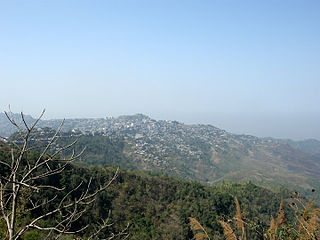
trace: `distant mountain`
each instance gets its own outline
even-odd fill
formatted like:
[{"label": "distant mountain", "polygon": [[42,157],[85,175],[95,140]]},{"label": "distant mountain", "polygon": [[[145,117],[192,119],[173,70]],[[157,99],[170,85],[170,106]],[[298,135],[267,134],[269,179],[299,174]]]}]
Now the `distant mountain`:
[{"label": "distant mountain", "polygon": [[[80,160],[84,164],[89,165],[93,164],[104,165],[119,165],[125,168],[152,171],[157,171],[187,179],[201,182],[209,185],[224,181],[252,181],[259,184],[269,186],[277,185],[290,187],[296,190],[309,192],[313,188],[320,194],[320,156],[316,149],[312,150],[312,144],[295,144],[291,142],[273,139],[265,139],[247,135],[238,135],[229,133],[213,126],[200,124],[188,125],[176,121],[162,120],[158,121],[141,114],[129,116],[121,116],[117,118],[109,117],[97,119],[66,119],[63,130],[69,133],[60,140],[68,143],[74,138],[79,138],[77,149],[87,145],[86,151]],[[57,128],[62,121],[58,120],[40,121],[39,127]],[[313,144],[316,148],[317,144]]]},{"label": "distant mountain", "polygon": [[[9,136],[18,130],[17,129],[17,128],[11,124],[7,117],[4,113],[0,112],[0,136],[8,137]],[[14,113],[12,116],[15,121],[18,125],[22,127],[24,125],[21,118],[21,114]],[[24,115],[24,120],[25,118],[26,123],[31,125],[35,120],[34,118],[33,118],[29,115]]]},{"label": "distant mountain", "polygon": [[294,148],[306,153],[313,154],[320,154],[320,141],[315,139],[308,139],[304,140],[296,141],[289,139],[272,139],[273,141],[277,141],[283,143],[285,143],[289,145]]}]

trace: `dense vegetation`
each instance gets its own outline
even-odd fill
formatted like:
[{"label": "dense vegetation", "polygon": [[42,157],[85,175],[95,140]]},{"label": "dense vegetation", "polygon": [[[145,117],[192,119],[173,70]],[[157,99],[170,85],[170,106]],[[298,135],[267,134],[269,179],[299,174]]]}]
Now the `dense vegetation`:
[{"label": "dense vegetation", "polygon": [[[78,162],[85,166],[98,165],[119,166],[125,169],[135,170],[158,171],[172,176],[199,182],[209,185],[216,184],[224,181],[233,182],[244,182],[251,181],[256,184],[269,187],[282,186],[290,188],[308,195],[312,189],[317,189],[313,197],[320,201],[320,167],[319,142],[315,140],[296,142],[283,140],[258,138],[253,136],[232,134],[209,125],[188,125],[174,121],[157,121],[146,116],[140,114],[131,116],[122,116],[117,118],[93,119],[67,119],[64,123],[61,135],[57,148],[79,137],[78,144],[74,146],[78,150],[86,146],[86,150]],[[39,143],[46,140],[54,131],[46,126],[56,129],[60,122],[59,120],[40,120],[38,129],[34,129],[35,139]]]},{"label": "dense vegetation", "polygon": [[[129,223],[130,239],[191,239],[194,233],[190,230],[188,217],[195,217],[203,224],[211,235],[222,239],[222,229],[218,221],[222,219],[227,219],[235,213],[234,196],[238,197],[241,206],[245,217],[252,219],[257,216],[261,221],[261,231],[251,238],[259,240],[259,235],[265,230],[271,215],[276,215],[281,198],[288,199],[289,195],[285,190],[280,194],[257,186],[251,183],[236,184],[226,183],[212,187],[205,186],[195,182],[188,182],[157,174],[132,172],[122,170],[117,178],[107,190],[99,195],[95,203],[77,223],[78,225],[95,224],[100,218],[106,219],[111,210],[110,220],[115,223],[103,232],[101,236],[107,236],[112,232],[117,232],[124,228]],[[60,193],[61,197],[81,181],[87,182],[89,178],[93,177],[93,190],[100,183],[107,182],[113,175],[116,169],[105,167],[93,167],[89,168],[76,166],[71,166],[57,177],[47,179],[48,183],[52,184],[58,187],[65,187],[65,192]],[[45,211],[47,205],[28,216],[21,214],[19,218],[19,224],[23,224],[25,218],[33,218]],[[51,190],[47,190],[33,195],[34,199],[47,198],[55,193]],[[9,157],[8,147],[2,144],[0,150],[0,157],[2,161]],[[34,230],[26,235],[25,239],[30,239],[33,234],[37,240],[41,234]],[[47,219],[41,224],[46,225],[46,221],[52,221],[52,219]],[[72,194],[80,194],[82,188]],[[3,223],[1,223],[2,229],[2,237],[4,233]],[[23,198],[21,208],[28,207],[23,205]],[[0,169],[2,173],[5,169]]]},{"label": "dense vegetation", "polygon": [[[198,158],[191,158],[186,155],[182,155],[169,146],[169,153],[164,157],[171,160],[159,164],[162,158],[158,155],[161,150],[157,149],[152,149],[152,154],[157,156],[151,159],[147,159],[142,155],[134,153],[136,150],[134,140],[121,135],[114,135],[106,136],[100,133],[91,134],[93,133],[83,134],[81,131],[60,132],[60,138],[57,142],[56,148],[70,143],[76,139],[79,139],[74,149],[79,152],[84,148],[86,148],[85,152],[77,162],[84,166],[120,166],[125,169],[136,170],[158,171],[175,177],[197,181],[210,185],[220,183],[224,181],[233,182],[246,182],[251,181],[256,184],[269,187],[282,186],[295,190],[315,199],[319,202],[320,198],[319,160],[315,156],[311,157],[306,153],[303,153],[285,144],[263,141],[253,146],[251,142],[258,141],[257,138],[248,136],[232,136],[232,143],[223,142],[220,145],[223,149],[212,151],[208,146],[206,142],[200,142],[196,139],[192,138],[184,137],[184,141],[195,149],[201,149],[202,155]],[[33,132],[35,141],[33,143],[39,145],[43,143],[54,134],[54,130],[47,128],[43,128]],[[148,149],[159,144],[150,139]],[[310,196],[311,189],[315,189],[317,191]],[[18,137],[16,133],[10,138],[14,139]]]},{"label": "dense vegetation", "polygon": [[[60,137],[52,146],[54,151],[77,140],[77,144],[72,147],[77,153],[86,147],[86,150],[77,161],[77,165],[71,165],[59,175],[47,178],[45,184],[65,189],[57,195],[60,199],[77,186],[83,180],[83,186],[71,193],[70,198],[78,198],[83,191],[90,178],[93,178],[90,192],[107,182],[115,174],[115,166],[121,165],[123,168],[136,170],[122,170],[107,191],[100,193],[94,203],[87,211],[71,228],[89,225],[87,230],[77,234],[82,237],[88,236],[93,230],[99,220],[108,218],[110,223],[114,223],[100,233],[99,238],[110,236],[111,233],[116,233],[129,226],[130,239],[192,239],[195,233],[190,228],[189,221],[190,217],[197,219],[214,239],[223,239],[222,221],[229,222],[237,211],[234,202],[235,196],[240,201],[243,219],[255,231],[248,231],[247,238],[252,239],[262,239],[267,232],[270,224],[270,217],[277,215],[281,199],[285,200],[284,207],[292,203],[289,191],[282,187],[266,189],[253,184],[250,177],[243,183],[225,183],[222,179],[229,179],[237,181],[238,174],[233,175],[232,171],[218,181],[215,186],[208,186],[195,182],[176,179],[168,175],[183,177],[194,176],[195,179],[206,171],[206,165],[199,162],[197,172],[173,172],[169,169],[155,168],[157,170],[163,170],[168,176],[157,173],[137,171],[143,169],[145,159],[138,159],[130,155],[130,139],[120,136],[105,136],[101,134],[83,134],[79,131],[60,132]],[[27,219],[32,219],[44,213],[53,206],[44,206],[28,214],[23,214],[23,209],[31,206],[23,198],[28,197],[35,199],[48,199],[56,194],[53,190],[43,190],[37,193],[26,191],[20,201],[18,224],[23,225]],[[249,145],[231,149],[226,143],[218,156],[225,156],[218,160],[223,163],[219,169],[223,173],[238,166],[232,165],[244,152],[249,151],[259,160],[260,156],[260,151],[253,152]],[[44,146],[55,133],[51,128],[34,129],[30,138],[30,143],[34,148]],[[264,145],[263,149],[278,155],[290,157],[289,148],[269,146]],[[1,143],[0,150],[0,161],[6,161],[10,156],[10,149],[8,145]],[[192,159],[179,160],[179,156],[174,152],[169,153],[178,159],[176,163],[184,163],[177,168],[181,169],[188,164],[189,168],[193,164]],[[32,230],[24,235],[24,239],[40,239],[43,233]],[[259,172],[248,169],[242,169],[244,176],[260,176]],[[206,148],[205,143],[198,142],[190,144],[202,149],[204,153],[211,151]],[[4,238],[5,234],[3,219],[0,223],[0,238]],[[36,158],[39,154],[36,150],[27,154],[29,159]],[[299,153],[290,163],[300,166]],[[50,224],[54,219],[48,218],[41,222],[44,227]],[[19,135],[16,133],[9,138],[19,144]],[[292,219],[294,215],[290,210],[286,209],[287,219]],[[202,159],[207,159],[209,164],[211,155],[203,155]],[[271,179],[275,177],[264,172],[264,177]],[[62,153],[66,156],[72,153],[71,149]],[[270,167],[274,167],[276,163],[271,160]],[[7,170],[0,167],[1,174]],[[281,179],[272,179],[277,181],[282,185]],[[310,185],[317,185],[317,182],[310,182]],[[309,171],[313,175],[311,167]],[[319,189],[315,189],[316,194]],[[266,179],[262,180],[266,183]]]}]

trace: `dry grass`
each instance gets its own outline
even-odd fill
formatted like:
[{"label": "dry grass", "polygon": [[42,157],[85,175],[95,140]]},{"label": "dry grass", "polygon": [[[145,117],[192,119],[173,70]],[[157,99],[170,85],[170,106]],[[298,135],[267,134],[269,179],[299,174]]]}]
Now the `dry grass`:
[{"label": "dry grass", "polygon": [[[294,208],[295,212],[295,221],[288,223],[283,208],[283,201],[281,201],[278,213],[275,220],[271,215],[270,228],[263,234],[260,235],[266,240],[320,240],[320,225],[319,221],[320,209],[313,206],[313,201],[311,201],[305,206],[300,204],[302,211],[295,202],[288,205]],[[224,235],[226,240],[235,240],[239,239],[244,240],[246,239],[246,231],[250,231],[247,226],[246,222],[243,221],[240,205],[237,198],[235,196],[236,213],[234,219],[228,221],[233,222],[233,226],[241,232],[241,236],[237,237],[234,230],[229,223],[223,221],[219,221],[223,229]],[[195,233],[194,238],[196,240],[203,240],[210,239],[207,233],[200,223],[194,218],[189,217],[191,230]],[[301,202],[298,198],[296,202]]]},{"label": "dry grass", "polygon": [[224,235],[226,239],[227,240],[237,240],[237,239],[232,229],[229,224],[223,221],[219,221],[222,226],[224,231]]},{"label": "dry grass", "polygon": [[[205,230],[202,226],[195,218],[189,217],[189,219],[190,227],[193,232],[198,232],[194,235],[194,239],[197,240],[203,240],[207,239],[210,240],[210,238]],[[200,231],[202,232],[199,232]]]},{"label": "dry grass", "polygon": [[244,222],[242,218],[242,215],[239,203],[237,198],[235,197],[236,213],[236,215],[234,219],[235,219],[236,223],[236,227],[240,230],[241,230],[242,234],[242,239],[246,240],[246,238],[245,227]]}]

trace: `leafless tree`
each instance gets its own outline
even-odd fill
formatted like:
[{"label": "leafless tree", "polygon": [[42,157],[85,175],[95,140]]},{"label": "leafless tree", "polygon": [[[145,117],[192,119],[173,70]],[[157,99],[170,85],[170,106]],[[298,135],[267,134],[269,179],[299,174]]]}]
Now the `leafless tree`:
[{"label": "leafless tree", "polygon": [[[63,151],[71,148],[77,142],[75,141],[68,145],[52,151],[52,147],[57,140],[63,124],[63,121],[55,133],[41,149],[36,159],[28,159],[28,153],[35,147],[30,144],[32,134],[43,115],[45,111],[44,109],[40,115],[30,127],[26,122],[23,113],[21,113],[21,124],[16,122],[9,107],[9,112],[4,112],[11,124],[16,127],[20,142],[18,143],[8,138],[0,137],[10,145],[11,154],[10,158],[0,161],[0,166],[2,170],[0,180],[0,203],[1,217],[5,222],[8,240],[19,240],[29,229],[35,229],[47,232],[47,239],[60,238],[66,234],[76,234],[85,230],[89,226],[82,226],[74,230],[72,224],[80,218],[87,210],[89,205],[94,202],[98,194],[108,188],[118,175],[118,170],[108,182],[101,185],[93,191],[91,190],[92,179],[89,179],[87,184],[81,183],[62,197],[58,197],[59,192],[66,191],[50,184],[48,185],[44,184],[46,179],[52,176],[56,176],[66,170],[66,167],[72,163],[81,155],[83,151],[77,154],[73,153],[68,156],[63,156]],[[26,213],[45,207],[54,205],[45,212],[23,224],[22,226],[17,224],[17,218],[21,212]],[[42,199],[36,200],[31,196],[46,189],[52,189],[56,194],[48,199]],[[104,229],[110,226],[109,218],[101,223],[88,239],[96,239],[99,233]],[[51,226],[43,226],[42,221],[49,218],[56,220]],[[78,189],[85,189],[76,199],[71,197]],[[113,234],[107,239],[111,239],[119,235],[126,236],[126,230],[117,234]],[[25,201],[25,206],[21,207],[21,201]]]}]

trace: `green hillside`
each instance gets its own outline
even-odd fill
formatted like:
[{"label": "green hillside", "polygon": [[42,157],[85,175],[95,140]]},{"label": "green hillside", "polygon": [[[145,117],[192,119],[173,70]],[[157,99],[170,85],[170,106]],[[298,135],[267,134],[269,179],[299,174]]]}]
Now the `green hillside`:
[{"label": "green hillside", "polygon": [[[251,239],[259,239],[267,228],[271,215],[276,216],[281,199],[291,199],[288,191],[284,189],[279,193],[255,185],[249,182],[240,184],[225,183],[214,186],[206,186],[196,182],[181,181],[171,177],[150,173],[121,170],[119,175],[106,191],[100,194],[94,204],[82,218],[78,220],[77,225],[93,224],[99,218],[105,219],[111,209],[111,218],[114,224],[105,231],[101,233],[101,237],[106,236],[123,228],[129,223],[130,239],[190,239],[194,236],[189,227],[188,217],[195,217],[205,226],[209,233],[217,239],[222,239],[222,229],[218,221],[224,219],[231,218],[235,212],[234,199],[235,195],[239,199],[245,219],[259,218],[261,229],[257,232],[252,233]],[[93,167],[89,168],[73,165],[59,175],[47,178],[47,184],[52,184],[57,187],[64,187],[65,193],[74,188],[81,181],[87,182],[89,178],[93,178],[92,189],[109,180],[115,174],[115,169],[104,167]],[[31,197],[35,199],[47,198],[54,194],[53,190],[46,190],[38,193],[34,193]],[[20,215],[19,223],[23,224],[25,218],[34,218],[46,210],[46,205],[28,216]],[[10,155],[7,145],[1,144],[0,149],[0,160],[5,161]],[[72,194],[75,198],[84,189],[79,189]],[[51,220],[50,218],[41,223],[45,226]],[[36,157],[38,153],[34,152],[30,157]],[[5,175],[5,169],[1,168],[1,172]],[[63,191],[59,196],[64,196]]]},{"label": "green hillside", "polygon": [[[134,123],[135,129],[129,131],[127,128],[118,132],[107,134],[101,132],[87,133],[76,130],[61,133],[55,147],[58,148],[75,140],[78,142],[73,146],[78,152],[85,148],[85,151],[78,161],[81,165],[88,166],[119,166],[125,169],[159,172],[183,179],[200,182],[209,185],[216,184],[223,181],[236,182],[245,182],[249,181],[266,187],[281,186],[287,187],[308,195],[313,188],[317,191],[312,197],[320,201],[320,162],[318,157],[298,150],[285,143],[270,140],[266,140],[246,135],[236,135],[228,133],[210,126],[188,126],[175,122],[150,122],[154,124],[160,124],[156,128],[158,132],[153,134],[152,130],[148,130],[145,123],[140,126],[135,126],[140,122],[148,121],[143,117],[139,115]],[[48,127],[34,131],[33,144],[40,145],[46,143],[54,131]],[[10,139],[16,139],[17,135],[13,135]]]}]

